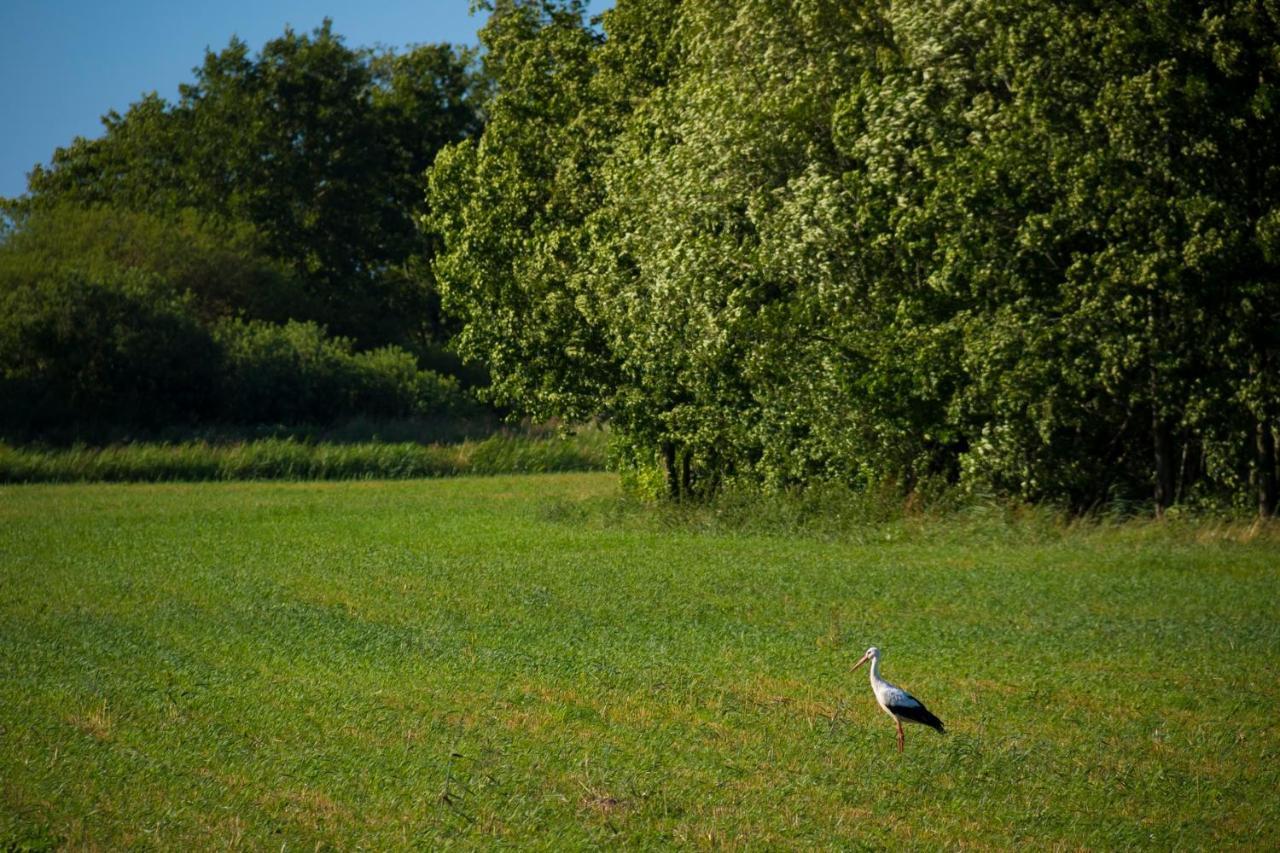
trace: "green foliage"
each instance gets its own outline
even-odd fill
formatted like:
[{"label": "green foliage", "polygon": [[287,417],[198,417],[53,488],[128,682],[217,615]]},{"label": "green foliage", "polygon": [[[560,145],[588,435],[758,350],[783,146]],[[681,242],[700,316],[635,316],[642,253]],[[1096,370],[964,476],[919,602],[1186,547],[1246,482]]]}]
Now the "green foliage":
[{"label": "green foliage", "polygon": [[218,374],[219,350],[193,315],[191,299],[166,288],[163,282],[136,271],[124,274],[91,279],[77,273],[58,274],[36,285],[7,287],[0,292],[0,427],[18,434],[32,434],[77,423],[128,423],[146,427],[202,420],[216,411],[216,398],[210,394]]},{"label": "green foliage", "polygon": [[103,207],[58,206],[28,210],[0,250],[0,398],[5,402],[0,424],[7,434],[23,438],[68,437],[94,440],[120,427],[152,434],[172,425],[227,424],[326,424],[361,416],[378,420],[466,417],[472,409],[454,379],[420,367],[416,356],[394,345],[356,352],[352,340],[331,336],[315,322],[282,321],[307,304],[292,274],[262,254],[256,233],[245,226],[218,225],[188,210],[171,219]]},{"label": "green foliage", "polygon": [[591,73],[590,58],[599,38],[582,23],[582,2],[560,9],[553,4],[499,2],[481,33],[485,73],[497,90],[485,107],[486,129],[480,143],[465,142],[440,153],[430,177],[428,228],[449,238],[433,265],[445,307],[461,319],[461,328],[454,345],[466,357],[486,362],[493,378],[490,396],[501,404],[517,403],[537,420],[556,415],[574,419],[594,409],[613,377],[601,357],[605,347],[584,315],[588,283],[580,278],[565,280],[575,263],[579,241],[574,229],[593,206],[593,196],[580,173],[593,137],[589,129],[573,125],[583,104]]},{"label": "green foliage", "polygon": [[391,346],[356,353],[348,339],[332,337],[314,323],[224,320],[210,330],[199,321],[193,296],[176,293],[165,281],[138,271],[92,279],[73,272],[55,271],[41,281],[0,291],[0,421],[4,433],[23,439],[62,437],[95,440],[113,428],[128,428],[148,434],[173,425],[226,424],[324,424],[358,417],[389,419],[466,417],[475,413],[454,378],[421,369],[411,354]]},{"label": "green foliage", "polygon": [[0,291],[40,285],[44,281],[72,274],[95,279],[129,273],[142,273],[166,290],[189,295],[195,312],[206,325],[222,317],[239,316],[282,322],[291,316],[312,314],[302,287],[284,266],[266,256],[261,238],[249,225],[218,222],[186,207],[170,218],[98,205],[89,207],[63,204],[32,209],[21,216],[19,225],[0,244]]},{"label": "green foliage", "polygon": [[355,353],[349,339],[330,336],[317,324],[292,321],[282,325],[234,320],[219,325],[213,334],[224,355],[223,390],[227,419],[247,423],[327,423],[357,414],[375,418],[426,417],[464,408],[464,402],[455,379],[420,369],[413,355],[393,347]]},{"label": "green foliage", "polygon": [[459,314],[464,351],[488,362],[501,400],[538,416],[599,414],[630,444],[622,455],[635,472],[660,467],[671,494],[710,494],[729,481],[781,488],[830,480],[862,488],[892,482],[907,490],[937,477],[1024,498],[1086,506],[1152,495],[1158,509],[1192,497],[1247,501],[1250,481],[1264,514],[1275,510],[1280,295],[1274,223],[1280,164],[1275,118],[1280,16],[1272,6],[1226,0],[1173,10],[1160,4],[872,3],[619,0],[597,37],[573,3],[497,3],[486,31],[486,60],[498,88],[481,138],[443,151],[430,176],[431,224],[445,243],[434,267],[448,306]]},{"label": "green foliage", "polygon": [[377,420],[473,415],[456,382],[425,366],[463,375],[468,385],[484,382],[483,369],[466,369],[444,350],[450,334],[427,265],[435,245],[415,223],[424,210],[421,177],[440,147],[477,129],[471,51],[444,45],[422,45],[400,52],[348,48],[327,22],[309,35],[287,30],[255,54],[236,38],[222,52],[209,51],[175,104],[150,94],[122,114],[108,113],[100,139],[77,139],[31,173],[25,197],[0,201],[0,299],[8,310],[0,323],[0,430],[21,438],[58,440],[223,423],[329,423],[363,416]]},{"label": "green foliage", "polygon": [[30,174],[29,195],[11,205],[22,211],[68,204],[147,212],[169,220],[188,208],[253,229],[267,254],[288,267],[308,297],[292,305],[291,318],[318,321],[369,346],[391,343],[416,346],[443,337],[435,297],[421,270],[432,246],[418,234],[414,219],[422,212],[421,175],[441,146],[474,131],[478,120],[470,100],[470,55],[446,45],[422,45],[400,54],[348,48],[327,22],[309,35],[287,31],[253,56],[244,42],[234,39],[222,52],[209,51],[174,105],[150,94],[122,115],[112,112],[103,118],[105,134],[96,140],[78,139]]}]

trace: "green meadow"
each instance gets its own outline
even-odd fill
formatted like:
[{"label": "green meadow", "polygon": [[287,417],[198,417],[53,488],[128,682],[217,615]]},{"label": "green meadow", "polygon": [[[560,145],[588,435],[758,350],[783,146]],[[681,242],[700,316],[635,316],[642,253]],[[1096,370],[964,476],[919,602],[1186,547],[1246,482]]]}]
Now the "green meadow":
[{"label": "green meadow", "polygon": [[[826,532],[639,509],[622,500],[616,477],[595,472],[436,480],[0,486],[0,848],[396,849],[510,845],[538,849],[669,846],[786,849],[869,847],[1274,848],[1280,843],[1280,537],[1275,530],[1204,521],[1068,523],[1042,514],[970,509],[945,518],[901,517]],[[884,650],[883,675],[918,695],[949,727],[946,737],[913,725],[899,755],[892,723],[874,703],[865,672],[848,669],[871,643]]]}]

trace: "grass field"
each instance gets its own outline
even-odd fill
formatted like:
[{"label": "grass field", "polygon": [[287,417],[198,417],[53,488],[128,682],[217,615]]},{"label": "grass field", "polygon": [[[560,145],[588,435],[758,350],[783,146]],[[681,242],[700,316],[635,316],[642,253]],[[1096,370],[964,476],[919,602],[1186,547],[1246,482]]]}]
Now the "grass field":
[{"label": "grass field", "polygon": [[[617,508],[616,479],[602,473],[396,482],[12,486],[0,491],[0,847],[353,849],[507,844],[548,849],[612,846],[840,847],[1273,848],[1280,846],[1280,538],[1271,533],[1193,523],[1059,526],[1039,516],[973,513],[945,521],[892,521],[839,537],[714,532]],[[913,726],[899,756],[892,723],[875,705],[864,673],[847,670],[871,643],[884,650],[884,675],[916,693],[949,725],[947,737]]]}]

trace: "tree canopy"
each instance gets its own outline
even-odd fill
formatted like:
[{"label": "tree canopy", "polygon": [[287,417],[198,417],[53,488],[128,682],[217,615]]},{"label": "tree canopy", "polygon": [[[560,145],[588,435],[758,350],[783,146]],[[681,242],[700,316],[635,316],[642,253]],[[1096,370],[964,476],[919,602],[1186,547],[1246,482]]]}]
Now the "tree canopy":
[{"label": "tree canopy", "polygon": [[1279,156],[1280,6],[1256,1],[1026,4],[997,0],[846,3],[830,0],[619,1],[597,28],[584,18],[582,3],[496,2],[481,38],[494,87],[482,134],[443,151],[430,175],[430,227],[443,242],[433,264],[447,307],[461,319],[461,350],[491,365],[495,396],[536,416],[601,416],[614,422],[635,465],[661,465],[673,494],[712,491],[728,477],[778,488],[818,481],[918,483],[939,478],[986,490],[1083,507],[1114,499],[1256,498],[1265,513],[1275,507],[1276,352],[1280,347]]},{"label": "tree canopy", "polygon": [[30,174],[28,194],[0,205],[0,432],[23,439],[79,439],[207,424],[326,423],[338,418],[399,418],[468,413],[454,382],[431,369],[457,370],[456,359],[441,354],[449,338],[427,264],[434,247],[415,220],[425,209],[421,178],[441,147],[478,130],[472,52],[445,45],[422,45],[400,52],[349,49],[327,23],[308,35],[287,30],[254,55],[241,40],[207,56],[175,104],[151,95],[105,119],[101,138],[76,140]]},{"label": "tree canopy", "polygon": [[479,120],[472,103],[471,53],[445,45],[421,45],[400,53],[348,48],[328,21],[308,35],[287,30],[255,54],[237,38],[221,51],[210,51],[172,105],[152,93],[123,113],[107,113],[101,138],[76,140],[30,174],[28,195],[11,204],[20,217],[61,205],[96,205],[175,219],[186,209],[256,229],[266,253],[284,263],[308,293],[307,316],[366,344],[438,342],[444,336],[424,262],[432,250],[417,229],[415,218],[423,212],[422,175],[441,147],[476,131]]}]

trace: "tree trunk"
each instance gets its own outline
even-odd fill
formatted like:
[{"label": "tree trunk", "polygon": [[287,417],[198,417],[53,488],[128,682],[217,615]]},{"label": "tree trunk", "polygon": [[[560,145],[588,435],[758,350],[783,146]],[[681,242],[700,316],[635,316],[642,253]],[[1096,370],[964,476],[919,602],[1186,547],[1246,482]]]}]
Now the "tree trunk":
[{"label": "tree trunk", "polygon": [[677,469],[677,456],[675,444],[668,442],[662,442],[660,446],[664,474],[668,497],[673,500],[678,500],[680,496],[680,484]]},{"label": "tree trunk", "polygon": [[1256,425],[1257,472],[1259,516],[1269,518],[1275,515],[1277,507],[1277,488],[1275,435],[1270,424],[1264,420],[1259,419]]},{"label": "tree trunk", "polygon": [[1155,470],[1155,489],[1154,494],[1157,516],[1162,516],[1174,500],[1176,485],[1176,466],[1174,456],[1173,440],[1170,427],[1157,411],[1153,410],[1153,443]]},{"label": "tree trunk", "polygon": [[692,493],[692,482],[691,461],[692,453],[686,448],[685,452],[682,454],[680,468],[680,494],[682,499],[688,499]]},{"label": "tree trunk", "polygon": [[1148,353],[1149,389],[1152,412],[1152,443],[1155,480],[1154,493],[1156,516],[1161,518],[1174,501],[1177,483],[1177,476],[1173,437],[1168,418],[1162,413],[1160,401],[1168,399],[1168,390],[1161,381],[1155,355],[1166,332],[1168,307],[1163,301],[1157,300],[1155,292],[1150,291],[1147,323],[1148,345],[1152,350]]}]

